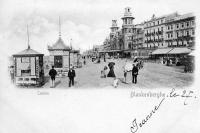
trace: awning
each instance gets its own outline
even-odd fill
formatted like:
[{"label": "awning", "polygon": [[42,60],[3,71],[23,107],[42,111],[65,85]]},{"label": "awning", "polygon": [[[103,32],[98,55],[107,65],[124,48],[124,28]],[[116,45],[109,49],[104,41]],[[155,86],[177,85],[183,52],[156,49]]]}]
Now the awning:
[{"label": "awning", "polygon": [[121,52],[123,50],[110,50],[108,51],[99,51],[99,53],[108,53],[117,52]]},{"label": "awning", "polygon": [[162,49],[158,49],[152,52],[152,56],[153,55],[166,54],[170,52],[172,49],[173,48],[160,48]]},{"label": "awning", "polygon": [[185,47],[183,48],[175,48],[168,53],[169,54],[187,54],[191,52],[192,50]]}]

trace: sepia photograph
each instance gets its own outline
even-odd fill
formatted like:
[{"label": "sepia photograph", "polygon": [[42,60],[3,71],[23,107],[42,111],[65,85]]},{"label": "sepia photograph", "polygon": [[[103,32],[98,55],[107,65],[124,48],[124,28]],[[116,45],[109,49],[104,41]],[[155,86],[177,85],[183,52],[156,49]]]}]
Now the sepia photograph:
[{"label": "sepia photograph", "polygon": [[199,36],[198,23],[199,9],[197,0],[169,0],[167,1],[161,0],[51,0],[0,0],[0,71],[1,75],[0,82],[0,126],[0,133],[89,133],[93,132],[118,133],[126,132],[131,133],[200,133],[200,127],[196,124],[200,122],[200,107],[198,83],[199,67],[199,44]]}]

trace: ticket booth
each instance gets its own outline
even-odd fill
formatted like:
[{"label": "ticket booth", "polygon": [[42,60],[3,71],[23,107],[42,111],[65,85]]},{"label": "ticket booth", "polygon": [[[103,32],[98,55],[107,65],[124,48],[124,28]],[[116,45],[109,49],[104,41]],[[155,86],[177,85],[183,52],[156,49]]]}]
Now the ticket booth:
[{"label": "ticket booth", "polygon": [[34,85],[38,86],[43,85],[44,81],[44,75],[43,62],[43,58],[44,54],[39,53],[36,51],[32,49],[28,48],[23,51],[13,55],[14,61],[14,83],[17,85],[26,85],[24,86]]}]

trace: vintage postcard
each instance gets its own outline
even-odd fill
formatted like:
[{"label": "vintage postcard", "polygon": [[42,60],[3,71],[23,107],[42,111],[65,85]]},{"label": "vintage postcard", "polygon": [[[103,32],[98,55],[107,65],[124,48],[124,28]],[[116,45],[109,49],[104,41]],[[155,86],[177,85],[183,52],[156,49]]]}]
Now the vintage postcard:
[{"label": "vintage postcard", "polygon": [[121,133],[200,133],[200,109],[199,74],[199,15],[200,10],[198,6],[200,3],[198,0],[170,0],[166,1],[162,0],[45,0],[0,0],[0,71],[1,75],[0,80],[0,133]]}]

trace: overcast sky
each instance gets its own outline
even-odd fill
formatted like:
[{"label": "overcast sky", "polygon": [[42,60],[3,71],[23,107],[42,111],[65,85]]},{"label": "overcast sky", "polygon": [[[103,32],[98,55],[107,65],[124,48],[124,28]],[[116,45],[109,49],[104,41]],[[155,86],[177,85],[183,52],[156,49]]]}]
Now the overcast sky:
[{"label": "overcast sky", "polygon": [[26,25],[29,24],[30,38],[30,43],[31,47],[39,52],[49,55],[47,48],[47,45],[52,45],[57,41],[58,37],[58,20],[59,16],[61,17],[62,37],[66,45],[70,45],[70,38],[72,38],[72,45],[77,49],[85,50],[92,47],[92,45],[99,45],[103,43],[104,39],[108,36],[111,24],[111,19],[117,19],[120,27],[122,23],[121,18],[124,12],[124,7],[131,7],[131,10],[135,18],[134,23],[136,24],[142,22],[151,18],[152,14],[159,16],[175,12],[177,11],[181,14],[192,12],[197,12],[199,7],[198,0],[14,0],[0,0],[0,43],[2,47],[1,50],[5,55],[11,55],[27,48],[27,44]]}]

